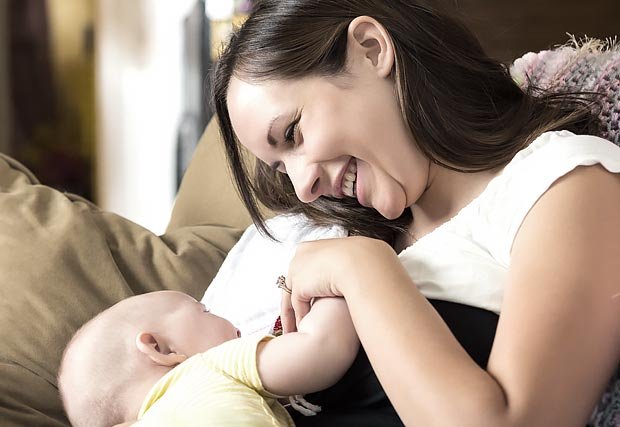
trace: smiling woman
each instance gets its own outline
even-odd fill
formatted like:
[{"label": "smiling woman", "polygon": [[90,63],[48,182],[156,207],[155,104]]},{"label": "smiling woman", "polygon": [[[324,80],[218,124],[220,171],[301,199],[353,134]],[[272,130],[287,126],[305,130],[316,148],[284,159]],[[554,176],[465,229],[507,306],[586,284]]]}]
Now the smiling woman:
[{"label": "smiling woman", "polygon": [[[223,134],[241,192],[256,223],[264,232],[263,220],[254,202],[255,198],[274,211],[301,211],[319,223],[340,222],[353,232],[392,240],[410,225],[411,215],[408,209],[425,189],[420,177],[430,174],[429,161],[468,174],[459,174],[460,180],[479,188],[541,131],[563,128],[581,131],[575,124],[584,122],[583,131],[591,133],[595,127],[588,127],[589,113],[578,100],[550,95],[542,98],[527,96],[512,82],[504,67],[486,56],[471,33],[454,20],[417,5],[378,4],[363,1],[350,10],[333,1],[313,7],[301,2],[292,2],[287,6],[264,3],[246,24],[233,36],[218,65],[214,86],[214,99]],[[357,199],[335,200],[340,186],[335,182],[351,158],[357,163]],[[236,138],[261,159],[254,179],[250,181],[237,152]],[[404,7],[411,18],[389,29],[371,16],[398,16]],[[297,140],[289,147],[286,134],[297,120]],[[442,33],[441,41],[425,31],[424,26]],[[291,37],[279,38],[273,29],[285,29]],[[293,179],[287,179],[271,171],[274,165]],[[276,135],[271,144],[266,143],[271,124]],[[443,216],[455,213],[453,207],[444,209]],[[361,207],[375,208],[361,210],[359,215],[351,215]],[[441,56],[433,55],[433,50],[442,50]],[[464,199],[472,199],[474,194],[464,194]],[[301,206],[297,199],[311,204]],[[270,43],[282,43],[277,49]]]},{"label": "smiling woman", "polygon": [[[417,2],[360,0],[278,1],[259,1],[246,22],[232,36],[215,71],[214,101],[229,161],[242,197],[257,227],[268,233],[258,204],[279,212],[303,213],[317,224],[341,224],[351,237],[299,244],[286,278],[293,295],[283,297],[283,330],[294,330],[315,297],[345,297],[357,332],[380,381],[403,423],[414,425],[473,425],[511,426],[584,425],[620,357],[620,327],[617,322],[617,268],[612,255],[620,250],[620,204],[607,195],[620,191],[620,148],[596,136],[600,126],[592,110],[598,97],[583,93],[547,93],[531,87],[524,91],[512,79],[506,67],[487,56],[473,34],[451,16]],[[426,298],[455,302],[495,312],[501,317],[487,366],[477,366]],[[259,159],[252,175],[245,166],[240,145]]]},{"label": "smiling woman", "polygon": [[[232,79],[228,94],[231,121],[240,140],[267,165],[277,165],[278,172],[287,174],[295,186],[296,195],[302,202],[310,203],[322,196],[343,199],[343,178],[350,165],[355,163],[357,174],[356,198],[362,206],[373,207],[385,217],[391,219],[396,218],[419,197],[424,189],[419,187],[407,188],[405,183],[421,183],[427,174],[429,161],[424,161],[417,150],[411,150],[411,137],[400,117],[397,103],[388,80],[373,75],[372,71],[364,71],[364,63],[360,61],[359,69],[349,70],[351,77],[341,84],[318,78],[310,78],[295,82],[274,82],[251,84],[237,78]],[[384,141],[381,151],[376,150],[378,140]],[[374,101],[371,106],[365,100],[369,95]],[[292,128],[297,129],[291,142]],[[368,30],[377,28],[369,25]]]}]

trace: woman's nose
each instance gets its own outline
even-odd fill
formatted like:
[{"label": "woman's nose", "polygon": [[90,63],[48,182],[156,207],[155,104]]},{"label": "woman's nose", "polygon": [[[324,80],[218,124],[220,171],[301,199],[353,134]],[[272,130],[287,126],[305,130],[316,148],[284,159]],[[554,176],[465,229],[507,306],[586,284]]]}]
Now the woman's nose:
[{"label": "woman's nose", "polygon": [[309,203],[315,200],[322,195],[321,186],[321,177],[319,165],[308,165],[301,162],[291,162],[292,164],[286,166],[287,172],[293,184],[298,199],[304,203]]}]

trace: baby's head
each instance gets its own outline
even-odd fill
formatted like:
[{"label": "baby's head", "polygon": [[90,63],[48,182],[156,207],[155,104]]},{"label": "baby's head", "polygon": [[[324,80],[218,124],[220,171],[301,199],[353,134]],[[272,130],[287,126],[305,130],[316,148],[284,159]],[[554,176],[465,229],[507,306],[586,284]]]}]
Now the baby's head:
[{"label": "baby's head", "polygon": [[202,304],[186,294],[173,291],[161,291],[136,296],[123,300],[98,315],[80,328],[65,349],[58,375],[58,385],[65,408],[73,426],[109,426],[136,419],[143,398],[155,382],[178,364],[195,354],[203,352],[224,342],[238,337],[238,331],[229,321],[209,313]]}]

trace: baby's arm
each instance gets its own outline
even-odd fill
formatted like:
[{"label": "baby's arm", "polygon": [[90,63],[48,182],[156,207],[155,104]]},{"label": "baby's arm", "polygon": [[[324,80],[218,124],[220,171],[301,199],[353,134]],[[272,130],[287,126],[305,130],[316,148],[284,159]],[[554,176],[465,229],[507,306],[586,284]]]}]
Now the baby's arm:
[{"label": "baby's arm", "polygon": [[345,300],[341,298],[323,298],[315,300],[308,315],[304,317],[298,326],[298,331],[286,334],[258,345],[257,355],[258,371],[264,388],[271,393],[282,396],[305,394],[322,390],[331,386],[339,380],[353,363],[359,349],[359,340],[355,331]]}]

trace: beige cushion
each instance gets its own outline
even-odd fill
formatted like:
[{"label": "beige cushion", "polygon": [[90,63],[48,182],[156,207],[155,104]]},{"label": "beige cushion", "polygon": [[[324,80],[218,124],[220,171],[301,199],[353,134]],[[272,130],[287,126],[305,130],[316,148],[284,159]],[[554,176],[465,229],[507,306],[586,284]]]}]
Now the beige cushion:
[{"label": "beige cushion", "polygon": [[205,139],[200,145],[197,156],[188,170],[188,180],[182,186],[168,232],[160,237],[119,216],[99,210],[90,203],[39,184],[35,177],[17,162],[0,155],[0,423],[3,427],[18,426],[58,426],[67,425],[57,393],[55,378],[63,348],[78,327],[97,313],[123,298],[134,294],[163,289],[178,289],[200,298],[221,264],[226,254],[241,234],[240,228],[249,222],[240,204],[235,202],[233,189],[220,174],[225,172],[217,153]]},{"label": "beige cushion", "polygon": [[251,224],[251,220],[233,184],[232,178],[226,163],[224,147],[220,140],[219,131],[216,120],[212,120],[208,126],[199,145],[196,149],[191,162],[184,175],[172,214],[168,229],[172,229],[187,224],[199,224],[207,221],[213,224],[222,224],[237,228],[244,229]]}]

